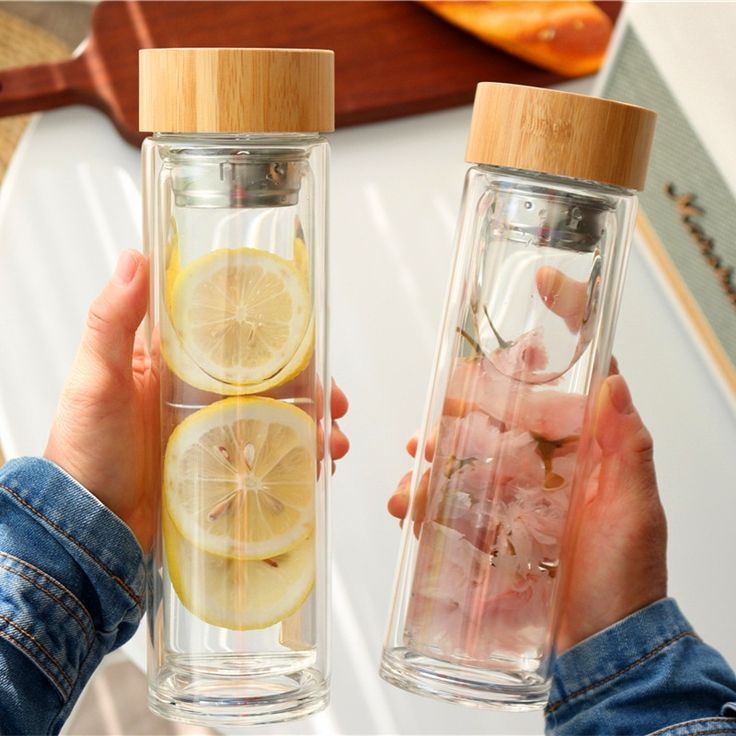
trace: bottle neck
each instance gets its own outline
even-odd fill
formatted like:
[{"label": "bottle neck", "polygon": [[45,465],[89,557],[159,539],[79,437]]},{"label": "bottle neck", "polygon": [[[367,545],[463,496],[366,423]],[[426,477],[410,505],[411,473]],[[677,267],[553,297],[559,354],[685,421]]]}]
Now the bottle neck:
[{"label": "bottle neck", "polygon": [[479,178],[482,193],[478,212],[489,215],[485,220],[488,229],[484,236],[491,240],[499,239],[547,245],[579,252],[591,252],[597,248],[612,225],[621,204],[634,199],[634,191],[614,186],[537,172],[485,165],[476,165],[470,170]]},{"label": "bottle neck", "polygon": [[191,132],[175,133],[157,132],[153,134],[152,139],[157,143],[170,146],[174,148],[179,146],[186,147],[196,146],[220,148],[227,147],[240,147],[252,145],[260,146],[287,147],[306,147],[320,141],[322,136],[317,132],[301,132],[295,133],[283,132],[231,133],[215,132],[211,133]]},{"label": "bottle neck", "polygon": [[309,171],[309,159],[312,150],[327,143],[318,133],[249,133],[225,134],[180,133],[174,134],[156,133],[151,140],[157,148],[171,179],[171,185],[177,204],[189,207],[274,207],[290,206],[297,203],[302,183]]},{"label": "bottle neck", "polygon": [[484,164],[472,164],[472,166],[480,171],[500,176],[528,184],[555,188],[560,187],[579,191],[584,194],[598,193],[602,196],[610,196],[615,198],[637,196],[636,190],[596,181],[581,179],[537,171]]}]

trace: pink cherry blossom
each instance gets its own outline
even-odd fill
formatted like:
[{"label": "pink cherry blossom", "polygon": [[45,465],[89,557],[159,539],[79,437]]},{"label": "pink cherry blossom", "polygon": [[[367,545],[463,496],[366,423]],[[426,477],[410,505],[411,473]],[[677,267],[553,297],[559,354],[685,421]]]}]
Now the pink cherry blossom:
[{"label": "pink cherry blossom", "polygon": [[480,665],[493,657],[541,657],[550,627],[558,561],[573,484],[586,400],[583,395],[567,393],[547,385],[532,385],[519,380],[526,372],[545,369],[547,358],[539,330],[525,334],[514,346],[497,351],[489,357],[458,358],[448,384],[445,407],[436,436],[425,518],[420,532],[412,592],[405,635],[413,648],[441,658],[457,658]]}]

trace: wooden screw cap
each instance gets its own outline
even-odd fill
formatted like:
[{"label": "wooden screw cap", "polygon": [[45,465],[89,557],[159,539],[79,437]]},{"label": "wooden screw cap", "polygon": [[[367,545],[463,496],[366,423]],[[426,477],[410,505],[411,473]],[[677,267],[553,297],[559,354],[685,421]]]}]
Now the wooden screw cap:
[{"label": "wooden screw cap", "polygon": [[244,48],[168,48],[139,50],[139,126],[141,131],[169,132],[232,133],[289,132],[326,132],[334,130],[334,52],[326,50]]},{"label": "wooden screw cap", "polygon": [[467,162],[508,167],[601,182],[629,189],[643,190],[657,113],[642,107],[583,95],[532,87],[498,83],[480,83],[477,87],[466,155]]}]

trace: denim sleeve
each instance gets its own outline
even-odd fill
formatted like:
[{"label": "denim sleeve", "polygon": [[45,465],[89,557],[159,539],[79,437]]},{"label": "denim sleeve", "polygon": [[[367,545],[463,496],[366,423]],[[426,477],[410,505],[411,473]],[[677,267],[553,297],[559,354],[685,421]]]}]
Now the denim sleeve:
[{"label": "denim sleeve", "polygon": [[736,675],[719,653],[701,641],[673,599],[662,599],[633,614],[575,646],[560,656],[554,665],[552,689],[546,712],[546,733],[558,736],[582,736],[626,734],[656,734],[660,736],[685,736],[691,734],[736,734]]},{"label": "denim sleeve", "polygon": [[0,469],[0,731],[4,734],[35,734],[58,733],[81,691],[103,656],[131,638],[143,613],[142,595],[145,583],[145,571],[142,551],[128,527],[70,476],[50,462],[33,457],[10,461]]}]

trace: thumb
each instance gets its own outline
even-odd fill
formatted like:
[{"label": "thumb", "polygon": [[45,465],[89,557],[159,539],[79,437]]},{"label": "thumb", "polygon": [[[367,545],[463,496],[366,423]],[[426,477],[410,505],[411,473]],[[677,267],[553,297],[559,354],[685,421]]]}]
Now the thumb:
[{"label": "thumb", "polygon": [[623,377],[619,375],[611,375],[603,383],[599,392],[595,430],[595,436],[601,452],[601,480],[600,487],[616,493],[656,494],[656,478],[653,460],[653,440],[634,406],[629,389]]},{"label": "thumb", "polygon": [[91,305],[77,360],[77,368],[88,374],[104,370],[119,373],[130,374],[135,334],[146,312],[148,297],[148,261],[140,252],[127,250],[121,253],[113,276]]}]

